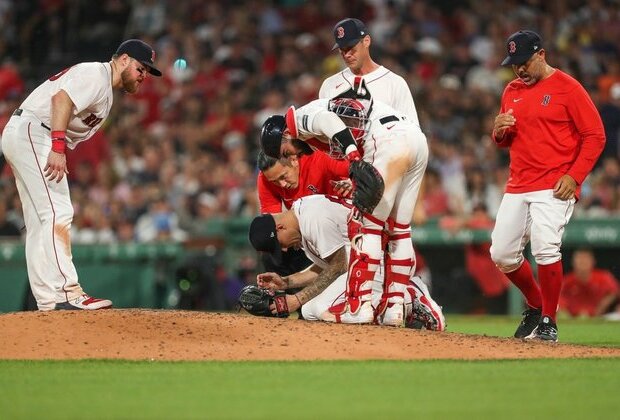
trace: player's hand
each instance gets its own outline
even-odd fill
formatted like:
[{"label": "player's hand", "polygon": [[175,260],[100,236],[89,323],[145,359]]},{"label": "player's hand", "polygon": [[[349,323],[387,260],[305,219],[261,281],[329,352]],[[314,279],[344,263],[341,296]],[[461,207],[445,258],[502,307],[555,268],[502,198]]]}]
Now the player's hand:
[{"label": "player's hand", "polygon": [[57,184],[63,179],[64,175],[68,173],[66,162],[66,157],[64,153],[58,153],[51,150],[48,156],[47,163],[44,169],[45,177],[50,181],[56,180]]},{"label": "player's hand", "polygon": [[[285,297],[288,309],[288,312],[291,313],[295,311],[301,307],[301,305],[299,299],[294,295],[286,295]],[[273,315],[277,314],[277,310],[274,302],[270,305],[270,309]]]},{"label": "player's hand", "polygon": [[496,116],[494,123],[494,127],[493,131],[497,139],[501,139],[505,134],[507,130],[515,126],[516,122],[516,119],[513,114],[513,109],[509,109],[506,113],[501,113]]},{"label": "player's hand", "polygon": [[565,174],[557,181],[554,187],[553,193],[554,197],[565,201],[574,198],[577,185],[576,181],[569,175]]},{"label": "player's hand", "polygon": [[257,284],[259,287],[271,290],[283,290],[288,288],[288,278],[282,278],[279,274],[272,272],[265,272],[257,275]]},{"label": "player's hand", "polygon": [[353,190],[353,185],[350,179],[342,180],[337,181],[331,180],[330,183],[332,185],[335,194],[343,198],[350,198]]}]

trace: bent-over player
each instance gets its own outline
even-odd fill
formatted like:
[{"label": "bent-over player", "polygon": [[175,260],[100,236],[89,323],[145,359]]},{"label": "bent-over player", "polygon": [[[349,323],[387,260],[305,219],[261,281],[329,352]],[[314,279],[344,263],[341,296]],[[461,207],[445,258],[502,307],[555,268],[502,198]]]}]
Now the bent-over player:
[{"label": "bent-over player", "polygon": [[[346,296],[344,303],[329,309],[349,322],[368,323],[373,321],[375,314],[370,300],[371,284],[380,262],[384,257],[386,270],[383,296],[377,308],[377,317],[382,324],[400,326],[404,321],[404,292],[415,267],[410,225],[421,182],[428,160],[428,148],[425,136],[418,126],[386,104],[372,100],[362,80],[361,85],[336,98],[315,100],[297,110],[290,106],[286,116],[269,116],[262,128],[260,141],[262,150],[268,155],[277,158],[298,153],[297,141],[315,137],[341,151],[351,163],[349,174],[354,184],[353,201],[355,208],[349,220],[349,236],[352,242]],[[358,92],[363,92],[363,98],[357,99]]]},{"label": "bent-over player", "polygon": [[[494,122],[493,138],[499,147],[510,147],[510,174],[503,199],[499,207],[492,236],[491,257],[498,267],[523,293],[528,307],[514,336],[518,338],[532,338],[555,342],[557,338],[556,314],[562,284],[563,272],[560,249],[564,230],[571,217],[575,203],[579,196],[580,186],[593,167],[604,147],[605,137],[601,119],[592,101],[580,83],[567,74],[547,64],[546,53],[539,34],[525,29],[515,33],[508,38],[506,45],[508,54],[502,64],[511,66],[517,78],[508,84],[503,93],[500,111]],[[531,251],[538,266],[538,278],[540,285],[536,283],[529,262],[523,255],[524,246],[531,241]]]},{"label": "bent-over player", "polygon": [[148,75],[161,76],[161,72],[154,66],[155,52],[148,44],[134,38],[121,43],[109,62],[88,62],[76,64],[51,77],[36,88],[14,112],[2,134],[2,149],[15,175],[18,192],[22,203],[26,229],[26,256],[28,276],[32,291],[40,310],[67,309],[102,309],[112,307],[111,300],[89,297],[79,284],[71,253],[70,229],[74,212],[65,175],[67,170],[65,151],[66,147],[73,149],[80,143],[89,139],[102,125],[112,106],[114,88],[131,94],[136,93]]},{"label": "bent-over player", "polygon": [[[285,209],[290,209],[295,200],[308,195],[317,194],[348,196],[352,187],[348,177],[349,162],[343,159],[339,160],[332,159],[324,153],[317,151],[306,154],[279,159],[272,158],[259,151],[257,161],[259,172],[257,179],[257,187],[261,213],[278,213]],[[286,275],[294,273],[310,266],[311,262],[302,251],[291,248],[284,252],[277,259],[270,253],[262,253],[262,260],[266,270],[276,272],[281,275]]]},{"label": "bent-over player", "polygon": [[[291,311],[301,308],[304,319],[349,323],[358,323],[361,319],[341,316],[337,313],[333,313],[328,310],[344,302],[347,283],[347,259],[349,254],[350,242],[348,236],[348,217],[352,206],[349,202],[338,198],[320,195],[314,195],[297,200],[291,209],[282,213],[260,215],[252,221],[249,234],[250,241],[256,250],[278,254],[284,249],[294,247],[303,249],[307,256],[313,261],[313,265],[307,270],[287,276],[281,276],[272,272],[262,273],[257,276],[257,282],[260,287],[278,290],[303,287],[301,291],[285,297],[286,304],[281,305]],[[411,326],[417,320],[421,321],[426,329],[444,331],[445,322],[441,309],[431,297],[427,288],[420,278],[411,276],[406,286],[404,298],[406,326]],[[375,307],[379,304],[383,293],[382,282],[373,281],[372,301]],[[243,292],[240,301],[244,301]]]}]

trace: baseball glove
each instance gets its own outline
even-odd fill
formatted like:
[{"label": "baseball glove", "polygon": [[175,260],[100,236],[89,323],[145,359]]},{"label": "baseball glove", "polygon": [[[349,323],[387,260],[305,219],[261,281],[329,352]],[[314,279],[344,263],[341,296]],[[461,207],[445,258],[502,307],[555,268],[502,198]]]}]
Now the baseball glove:
[{"label": "baseball glove", "polygon": [[[272,291],[260,288],[254,285],[248,285],[243,288],[238,299],[239,305],[248,312],[253,315],[259,316],[276,317],[284,318],[289,316],[288,306],[286,300],[286,295],[284,291]],[[273,302],[275,305],[277,311],[274,315],[271,311],[270,306]]]},{"label": "baseball glove", "polygon": [[352,197],[353,205],[363,213],[372,213],[380,201],[385,189],[383,178],[374,166],[367,162],[362,160],[350,162],[349,174],[354,186]]}]

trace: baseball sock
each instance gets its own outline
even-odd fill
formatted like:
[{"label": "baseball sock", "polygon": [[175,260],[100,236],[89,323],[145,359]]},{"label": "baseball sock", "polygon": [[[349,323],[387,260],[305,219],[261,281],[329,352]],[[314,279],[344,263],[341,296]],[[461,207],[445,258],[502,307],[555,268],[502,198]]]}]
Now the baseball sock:
[{"label": "baseball sock", "polygon": [[541,290],[534,278],[530,263],[525,259],[521,266],[515,271],[509,273],[505,273],[512,283],[520,289],[526,300],[527,305],[533,308],[542,308],[542,303]]},{"label": "baseball sock", "polygon": [[561,260],[551,264],[538,266],[538,272],[543,302],[542,309],[542,315],[550,317],[555,322],[560,293],[562,284],[563,272],[562,262]]}]

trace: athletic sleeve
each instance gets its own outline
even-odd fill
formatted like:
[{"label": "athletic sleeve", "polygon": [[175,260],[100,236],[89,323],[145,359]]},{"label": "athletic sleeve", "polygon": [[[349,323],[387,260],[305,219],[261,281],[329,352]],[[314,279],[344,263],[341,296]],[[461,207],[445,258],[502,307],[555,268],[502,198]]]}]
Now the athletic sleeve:
[{"label": "athletic sleeve", "polygon": [[568,96],[568,111],[573,120],[575,127],[581,138],[581,145],[577,156],[571,168],[567,172],[578,184],[582,184],[585,178],[591,171],[603,150],[606,142],[604,128],[601,118],[595,106],[590,97],[582,86],[579,84]]},{"label": "athletic sleeve", "polygon": [[59,88],[67,93],[76,108],[76,113],[80,113],[94,103],[105,97],[105,83],[109,83],[109,80],[102,80],[100,72],[88,72],[79,66],[75,66],[66,73],[60,80]]},{"label": "athletic sleeve", "polygon": [[259,173],[257,180],[257,187],[261,213],[280,213],[282,210],[282,201],[280,196],[275,189],[272,183],[269,182],[262,173]]},{"label": "athletic sleeve", "polygon": [[[491,132],[491,137],[497,146],[501,148],[509,148],[511,145],[515,135],[515,133],[509,129],[504,133],[504,136],[499,140],[495,135],[495,131]],[[504,90],[503,95],[502,93],[501,103],[500,107],[499,114],[507,112],[505,104],[507,91],[510,87],[510,83]]]},{"label": "athletic sleeve", "polygon": [[307,104],[296,110],[296,119],[298,134],[301,139],[306,139],[310,137],[324,137],[331,139],[335,134],[347,128],[343,121],[334,113],[327,110],[328,106],[328,99],[318,99]]},{"label": "athletic sleeve", "polygon": [[349,161],[345,159],[335,159],[331,158],[324,153],[317,153],[317,159],[319,159],[324,170],[327,174],[327,178],[337,180],[341,179],[345,179],[349,177]]}]

